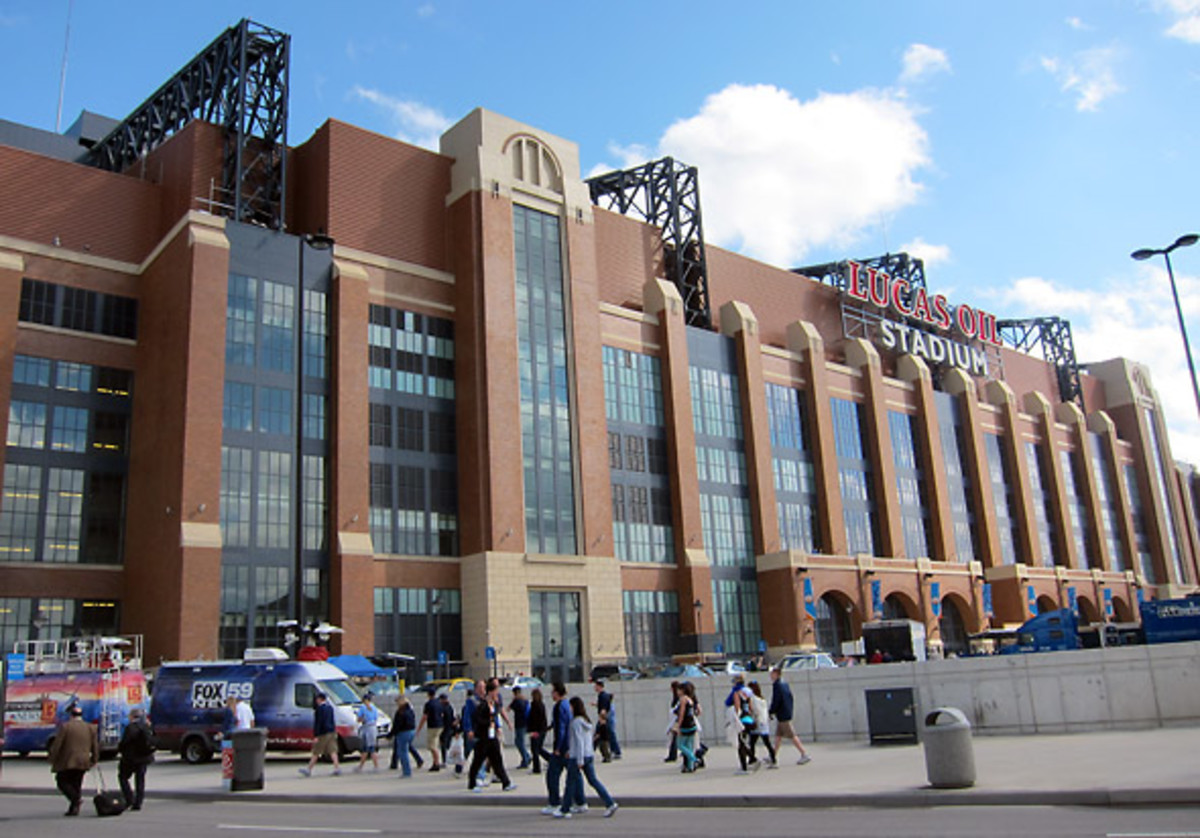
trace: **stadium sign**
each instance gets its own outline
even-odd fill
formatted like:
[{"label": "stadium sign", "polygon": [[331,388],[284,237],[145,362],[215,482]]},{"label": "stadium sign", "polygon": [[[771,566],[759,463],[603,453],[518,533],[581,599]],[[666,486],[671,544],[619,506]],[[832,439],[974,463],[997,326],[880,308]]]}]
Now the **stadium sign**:
[{"label": "stadium sign", "polygon": [[[879,341],[884,348],[920,357],[932,364],[958,367],[973,375],[987,375],[987,358],[983,349],[968,341],[1001,346],[996,316],[962,303],[952,308],[943,294],[930,296],[924,287],[913,288],[907,280],[848,259],[846,266],[844,293],[851,298],[900,315],[904,320],[881,319],[878,331]],[[953,334],[949,337],[919,327],[921,325]]]}]

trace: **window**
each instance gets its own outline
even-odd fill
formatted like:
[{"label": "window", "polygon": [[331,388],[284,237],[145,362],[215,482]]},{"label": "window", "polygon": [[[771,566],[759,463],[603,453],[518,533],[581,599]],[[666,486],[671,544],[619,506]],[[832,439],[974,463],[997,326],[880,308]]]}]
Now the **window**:
[{"label": "window", "polygon": [[1013,488],[1014,482],[1007,459],[1004,455],[1002,438],[998,435],[990,433],[984,433],[984,440],[992,486],[993,503],[1001,553],[1001,564],[1014,564],[1018,562],[1018,549],[1021,542],[1019,529],[1016,517],[1013,512],[1016,501]]},{"label": "window", "polygon": [[258,391],[258,407],[257,430],[260,433],[282,435],[292,435],[292,414],[293,390],[271,387],[261,387]]},{"label": "window", "polygon": [[19,316],[20,321],[40,324],[78,331],[130,339],[136,339],[137,301],[130,298],[25,278],[22,282]]},{"label": "window", "polygon": [[1042,556],[1042,566],[1051,567],[1063,563],[1058,560],[1057,551],[1057,533],[1049,497],[1045,491],[1045,480],[1039,443],[1025,441],[1029,475],[1029,487],[1034,509],[1034,514]]},{"label": "window", "polygon": [[875,506],[871,465],[863,449],[861,405],[851,401],[835,397],[831,399],[835,443],[848,551],[852,554],[876,555],[875,538]]},{"label": "window", "polygon": [[772,448],[772,463],[780,531],[780,545],[782,549],[792,549],[813,552],[816,546],[817,494],[815,490],[814,473],[808,443],[808,433],[803,393],[795,389],[767,383],[766,389],[769,425]]},{"label": "window", "polygon": [[234,381],[226,381],[224,387],[223,423],[225,428],[232,431],[249,432],[253,431],[254,393],[254,387],[250,384]]},{"label": "window", "polygon": [[43,404],[13,400],[9,407],[9,418],[7,434],[7,446],[13,447],[41,449],[45,447],[47,406]]},{"label": "window", "polygon": [[936,392],[934,396],[937,406],[940,434],[954,536],[957,562],[964,563],[974,561],[978,552],[976,543],[975,513],[970,502],[971,486],[967,455],[966,441],[959,401],[950,393]]},{"label": "window", "polygon": [[88,429],[88,410],[80,408],[55,405],[51,435],[51,450],[63,452],[83,453],[87,451]]},{"label": "window", "polygon": [[910,558],[929,557],[928,538],[929,516],[925,482],[921,464],[918,443],[920,436],[915,429],[915,417],[901,412],[888,411],[889,428],[892,445],[902,529],[906,555]]}]

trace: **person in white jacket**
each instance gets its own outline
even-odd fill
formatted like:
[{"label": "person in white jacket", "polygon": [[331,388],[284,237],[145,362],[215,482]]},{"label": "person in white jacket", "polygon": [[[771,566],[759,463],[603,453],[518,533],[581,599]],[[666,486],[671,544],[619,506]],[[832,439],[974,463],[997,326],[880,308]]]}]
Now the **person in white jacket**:
[{"label": "person in white jacket", "polygon": [[753,695],[751,706],[756,728],[756,734],[761,740],[764,745],[768,755],[768,767],[774,769],[778,767],[776,754],[771,745],[769,707],[762,695],[760,687],[757,681],[751,681],[749,687]]},{"label": "person in white jacket", "polygon": [[577,696],[570,698],[570,707],[573,717],[570,725],[566,791],[563,795],[560,808],[553,813],[555,818],[568,818],[572,817],[570,800],[584,800],[583,781],[585,777],[588,783],[601,799],[605,806],[604,817],[610,817],[620,808],[596,776],[594,764],[593,725],[588,717],[583,699]]}]

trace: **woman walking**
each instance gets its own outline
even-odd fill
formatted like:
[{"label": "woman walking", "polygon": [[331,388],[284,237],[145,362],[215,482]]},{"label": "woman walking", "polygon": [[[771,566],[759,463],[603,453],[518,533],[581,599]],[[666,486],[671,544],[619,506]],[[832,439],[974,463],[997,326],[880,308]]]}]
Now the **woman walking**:
[{"label": "woman walking", "polygon": [[360,761],[353,771],[357,773],[362,771],[369,757],[376,773],[379,769],[378,750],[378,728],[379,710],[374,706],[372,693],[367,692],[363,697],[361,706],[357,712],[357,717],[360,724],[360,735],[362,743]]},{"label": "woman walking", "polygon": [[393,752],[391,760],[391,769],[396,769],[398,760],[402,768],[402,777],[412,777],[412,771],[410,757],[410,751],[415,734],[416,722],[415,713],[408,698],[401,695],[393,721]]},{"label": "woman walking", "polygon": [[691,773],[696,769],[699,758],[696,752],[695,747],[697,733],[696,708],[694,686],[689,682],[683,682],[679,687],[679,698],[677,704],[677,712],[676,721],[673,728],[679,751],[683,756],[684,762],[682,773]]},{"label": "woman walking", "polygon": [[750,703],[756,730],[755,736],[760,738],[765,747],[769,761],[768,767],[774,769],[778,767],[776,753],[771,744],[770,731],[770,721],[768,705],[762,695],[760,687],[757,681],[751,681],[749,687],[753,695]]},{"label": "woman walking", "polygon": [[539,688],[534,688],[531,693],[529,712],[527,727],[532,758],[532,774],[541,774],[541,760],[549,761],[551,755],[545,748],[545,739],[548,728],[548,721],[542,693]]},{"label": "woman walking", "polygon": [[583,782],[584,778],[601,799],[605,806],[604,817],[611,817],[620,808],[596,776],[594,764],[594,727],[589,718],[582,697],[576,696],[570,699],[571,718],[569,742],[567,790],[562,797],[561,807],[553,813],[555,818],[571,818],[571,799],[584,800]]}]

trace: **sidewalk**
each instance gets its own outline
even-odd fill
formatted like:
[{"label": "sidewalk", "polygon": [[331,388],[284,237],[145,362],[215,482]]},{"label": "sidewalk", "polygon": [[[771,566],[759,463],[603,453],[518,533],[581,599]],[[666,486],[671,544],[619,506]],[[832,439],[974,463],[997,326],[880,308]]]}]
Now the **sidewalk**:
[{"label": "sidewalk", "polygon": [[[764,769],[748,775],[735,775],[736,753],[726,745],[713,746],[707,758],[708,768],[687,776],[679,773],[679,764],[663,764],[665,748],[627,747],[623,760],[597,766],[600,778],[623,807],[916,807],[952,805],[1071,805],[1130,806],[1200,804],[1200,727],[1017,737],[976,737],[974,741],[977,781],[973,789],[937,790],[927,787],[923,746],[872,746],[859,742],[815,743],[809,747],[813,762],[797,767],[795,750],[786,744],[777,770]],[[495,784],[478,795],[465,792],[465,781],[448,772],[417,771],[407,780],[390,771],[355,773],[347,766],[340,777],[330,777],[331,765],[322,765],[312,779],[299,776],[302,757],[269,758],[263,791],[232,794],[222,790],[219,762],[190,767],[168,754],[151,768],[147,783],[149,796],[195,801],[226,799],[269,802],[446,805],[495,805],[541,807],[545,802],[544,776],[511,770],[517,790],[503,794]],[[45,760],[35,757],[24,759],[4,759],[0,794],[57,793]],[[107,779],[115,785],[116,762],[106,764]],[[507,766],[517,764],[515,749],[505,747]]]}]

